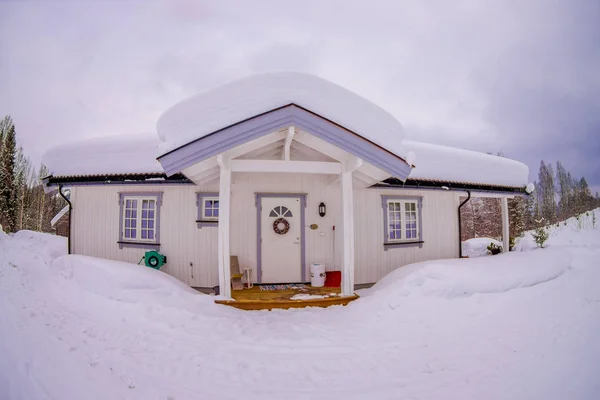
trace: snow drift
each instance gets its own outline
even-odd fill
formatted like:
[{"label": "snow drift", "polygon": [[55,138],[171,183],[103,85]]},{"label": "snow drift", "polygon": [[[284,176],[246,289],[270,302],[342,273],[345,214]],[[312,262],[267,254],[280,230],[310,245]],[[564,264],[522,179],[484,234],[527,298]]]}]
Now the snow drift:
[{"label": "snow drift", "polygon": [[71,280],[81,289],[104,297],[121,301],[137,301],[136,297],[144,291],[145,298],[162,297],[180,292],[197,295],[199,293],[175,278],[160,271],[140,265],[76,255],[61,256],[53,261],[51,267],[54,272],[67,280]]},{"label": "snow drift", "polygon": [[364,294],[395,297],[399,296],[423,295],[450,298],[489,293],[498,293],[518,288],[536,285],[557,278],[570,268],[571,256],[567,251],[559,249],[546,249],[542,251],[533,251],[522,254],[511,253],[476,259],[448,260],[430,261],[406,266],[392,272],[385,277]]}]

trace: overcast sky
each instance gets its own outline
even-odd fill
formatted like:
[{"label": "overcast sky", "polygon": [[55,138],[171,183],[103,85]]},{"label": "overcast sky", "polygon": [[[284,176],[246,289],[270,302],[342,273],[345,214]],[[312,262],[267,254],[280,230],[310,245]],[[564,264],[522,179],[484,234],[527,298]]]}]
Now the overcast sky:
[{"label": "overcast sky", "polygon": [[187,96],[248,74],[283,69],[313,73],[350,89],[385,108],[404,125],[408,138],[488,152],[502,151],[508,156],[527,163],[535,180],[541,159],[554,164],[558,158],[573,175],[585,176],[595,191],[600,188],[600,0],[424,1],[206,1],[12,1],[0,0],[0,114],[12,114],[21,144],[34,160],[39,161],[44,150],[56,144],[88,136],[154,131],[157,118],[168,107]]}]

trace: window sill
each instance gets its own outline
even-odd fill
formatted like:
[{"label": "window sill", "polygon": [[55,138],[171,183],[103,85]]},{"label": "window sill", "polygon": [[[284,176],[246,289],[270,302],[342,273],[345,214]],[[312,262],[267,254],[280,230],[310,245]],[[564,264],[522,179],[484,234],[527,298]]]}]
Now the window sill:
[{"label": "window sill", "polygon": [[197,225],[197,228],[201,228],[205,226],[208,227],[217,227],[218,225],[218,220],[198,220],[196,221]]},{"label": "window sill", "polygon": [[391,248],[406,247],[418,246],[419,248],[423,248],[424,241],[407,241],[405,242],[396,242],[384,243],[384,250],[386,251]]},{"label": "window sill", "polygon": [[122,241],[118,241],[119,249],[121,249],[125,247],[136,248],[157,249],[159,249],[160,245],[160,243],[143,242],[134,242]]}]

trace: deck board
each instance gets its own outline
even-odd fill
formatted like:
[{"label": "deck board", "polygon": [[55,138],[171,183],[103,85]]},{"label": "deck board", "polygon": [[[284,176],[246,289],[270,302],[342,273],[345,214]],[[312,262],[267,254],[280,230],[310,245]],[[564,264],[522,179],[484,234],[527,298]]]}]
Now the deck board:
[{"label": "deck board", "polygon": [[[215,300],[215,303],[234,307],[239,309],[248,310],[261,310],[282,309],[312,307],[327,307],[335,305],[346,305],[359,297],[357,295],[342,297],[340,295],[340,288],[324,287],[317,288],[307,285],[307,289],[292,289],[263,291],[256,284],[253,288],[236,291],[232,291],[233,300]],[[330,296],[323,298],[292,300],[292,297],[298,294],[303,294],[325,296]],[[335,293],[335,297],[330,295]]]}]

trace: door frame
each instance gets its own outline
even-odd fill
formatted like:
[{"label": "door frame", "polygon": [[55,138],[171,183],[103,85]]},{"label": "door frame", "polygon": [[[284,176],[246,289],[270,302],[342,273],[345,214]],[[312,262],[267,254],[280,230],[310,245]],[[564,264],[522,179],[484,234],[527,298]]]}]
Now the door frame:
[{"label": "door frame", "polygon": [[306,201],[307,195],[306,193],[255,193],[255,204],[257,211],[257,276],[256,274],[257,283],[262,283],[262,240],[261,236],[262,232],[262,223],[261,219],[262,205],[262,198],[276,198],[280,197],[285,198],[299,198],[301,214],[300,218],[301,230],[301,278],[302,282],[306,282],[306,267],[305,263],[306,255],[306,248],[305,233],[306,229],[305,222]]}]

